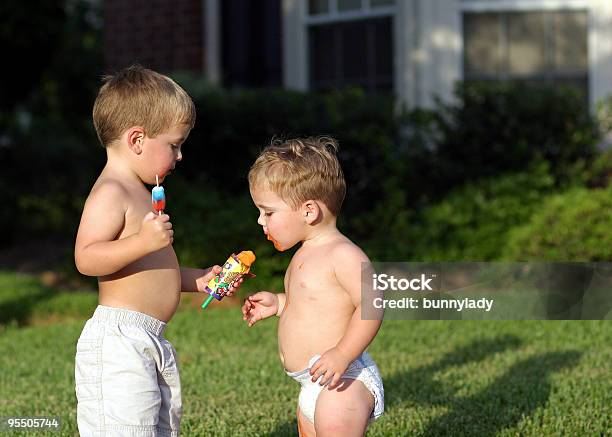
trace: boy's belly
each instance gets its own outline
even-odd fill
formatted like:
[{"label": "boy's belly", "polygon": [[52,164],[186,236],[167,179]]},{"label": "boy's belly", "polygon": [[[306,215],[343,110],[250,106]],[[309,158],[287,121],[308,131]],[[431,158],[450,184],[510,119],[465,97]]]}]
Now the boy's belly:
[{"label": "boy's belly", "polygon": [[99,278],[99,303],[106,306],[119,307],[141,312],[165,322],[169,321],[176,311],[180,300],[181,283],[180,270],[174,252],[170,258],[167,253],[155,258],[143,259],[110,276]]},{"label": "boy's belly", "polygon": [[322,354],[331,348],[335,347],[346,331],[350,318],[337,313],[333,316],[329,317],[316,311],[309,311],[305,314],[294,311],[289,307],[284,310],[279,321],[278,330],[279,352],[284,368],[290,372],[296,372],[306,368],[310,359],[315,355]]}]

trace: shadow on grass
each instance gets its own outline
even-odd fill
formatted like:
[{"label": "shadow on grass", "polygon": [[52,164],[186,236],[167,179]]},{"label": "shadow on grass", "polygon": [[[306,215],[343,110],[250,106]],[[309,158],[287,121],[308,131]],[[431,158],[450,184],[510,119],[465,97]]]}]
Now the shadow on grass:
[{"label": "shadow on grass", "polygon": [[52,298],[54,294],[53,289],[45,286],[39,282],[33,282],[31,281],[25,284],[27,291],[22,293],[16,293],[11,299],[0,302],[0,325],[16,324],[19,326],[26,326],[35,307]]},{"label": "shadow on grass", "polygon": [[580,358],[580,353],[576,351],[555,352],[535,355],[516,363],[484,389],[470,396],[464,397],[456,396],[456,392],[463,385],[445,386],[435,379],[437,373],[448,368],[484,360],[487,356],[520,346],[520,340],[512,336],[504,336],[491,339],[477,341],[452,351],[436,363],[385,379],[386,395],[386,408],[390,409],[396,405],[406,403],[433,406],[443,406],[449,409],[447,413],[433,419],[422,433],[418,434],[409,430],[401,430],[405,435],[436,436],[456,435],[493,436],[503,429],[512,427],[531,414],[539,407],[546,405],[551,391],[550,375],[563,369],[574,366]]},{"label": "shadow on grass", "polygon": [[[429,406],[444,406],[450,409],[447,413],[433,419],[420,434],[406,430],[395,430],[401,435],[419,435],[425,437],[452,435],[494,436],[501,430],[514,426],[537,409],[547,403],[551,391],[550,374],[576,365],[581,355],[578,351],[555,352],[535,355],[516,363],[484,389],[473,395],[465,397],[455,396],[462,385],[450,386],[441,384],[436,378],[438,372],[454,367],[481,361],[494,354],[518,348],[522,342],[515,336],[502,336],[494,338],[476,341],[452,351],[435,363],[384,379],[386,410],[405,403]],[[297,424],[295,419],[279,425],[275,430],[268,434],[269,437],[297,436]]]},{"label": "shadow on grass", "polygon": [[292,421],[281,424],[274,430],[270,433],[265,436],[269,437],[283,437],[298,436],[297,427],[297,419],[292,420]]}]

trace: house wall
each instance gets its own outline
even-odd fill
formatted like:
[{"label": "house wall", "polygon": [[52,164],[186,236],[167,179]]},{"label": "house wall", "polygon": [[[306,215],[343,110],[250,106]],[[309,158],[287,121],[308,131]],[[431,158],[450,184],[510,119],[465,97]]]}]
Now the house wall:
[{"label": "house wall", "polygon": [[462,58],[461,17],[458,11],[458,0],[408,0],[398,2],[400,7],[396,15],[397,36],[402,39],[402,44],[396,44],[396,56],[399,61],[397,67],[397,72],[406,71],[410,72],[397,77],[396,82],[396,93],[409,107],[433,107],[436,95],[446,101],[452,98],[454,83],[462,78]]},{"label": "house wall", "polygon": [[[394,14],[394,92],[407,107],[432,107],[437,96],[446,101],[452,99],[455,82],[463,79],[463,46],[462,11],[586,9],[589,13],[588,40],[589,64],[589,98],[593,110],[598,101],[612,93],[612,1],[607,0],[396,0],[396,10]],[[300,0],[282,0],[283,25],[284,87],[303,91],[308,89],[307,2]]]},{"label": "house wall", "polygon": [[204,72],[203,23],[203,0],[134,0],[130,1],[118,0],[106,0],[102,3],[104,24],[104,57],[107,70],[113,71],[137,62],[146,67],[165,72],[183,70],[199,73]]},{"label": "house wall", "polygon": [[283,45],[282,49],[283,59],[283,84],[287,88],[303,91],[308,90],[308,73],[309,69],[307,49],[308,47],[305,19],[307,12],[307,2],[302,0],[282,0],[281,10],[282,16],[282,25]]},{"label": "house wall", "polygon": [[589,86],[590,101],[592,108],[595,108],[598,101],[608,96],[612,95],[612,1],[608,0],[591,0],[592,6],[592,10],[589,21],[590,32],[589,37],[589,63],[590,67]]}]

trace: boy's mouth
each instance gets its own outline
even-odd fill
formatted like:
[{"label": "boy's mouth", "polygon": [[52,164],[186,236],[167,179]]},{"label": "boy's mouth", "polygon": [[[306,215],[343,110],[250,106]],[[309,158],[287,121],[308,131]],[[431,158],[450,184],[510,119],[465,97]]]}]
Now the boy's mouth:
[{"label": "boy's mouth", "polygon": [[265,232],[267,239],[272,242],[276,250],[283,252],[285,249],[283,249],[279,242],[274,239],[269,233]]}]

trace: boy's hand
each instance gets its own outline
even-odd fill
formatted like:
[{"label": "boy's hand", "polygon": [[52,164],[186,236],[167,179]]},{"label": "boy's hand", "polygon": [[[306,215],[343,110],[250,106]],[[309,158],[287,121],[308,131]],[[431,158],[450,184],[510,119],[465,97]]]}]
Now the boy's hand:
[{"label": "boy's hand", "polygon": [[[198,292],[205,292],[205,288],[208,283],[218,274],[222,271],[222,266],[216,265],[205,270],[206,272],[204,275],[196,279],[196,284]],[[233,281],[231,285],[226,294],[226,296],[232,296],[238,289],[243,281],[241,277],[238,281]]]},{"label": "boy's hand", "polygon": [[246,298],[242,307],[243,319],[247,321],[249,327],[250,327],[260,320],[276,315],[278,311],[278,303],[279,305],[278,297],[275,293],[265,292],[259,292]]},{"label": "boy's hand", "polygon": [[312,382],[316,382],[321,377],[320,385],[324,386],[328,384],[331,389],[337,386],[342,376],[348,368],[350,361],[335,347],[323,353],[323,355],[311,366],[310,373],[312,376]]},{"label": "boy's hand", "polygon": [[165,214],[160,216],[150,211],[143,219],[140,230],[138,234],[144,245],[149,248],[149,252],[154,252],[172,244],[174,231],[172,229],[172,224],[169,215]]}]

